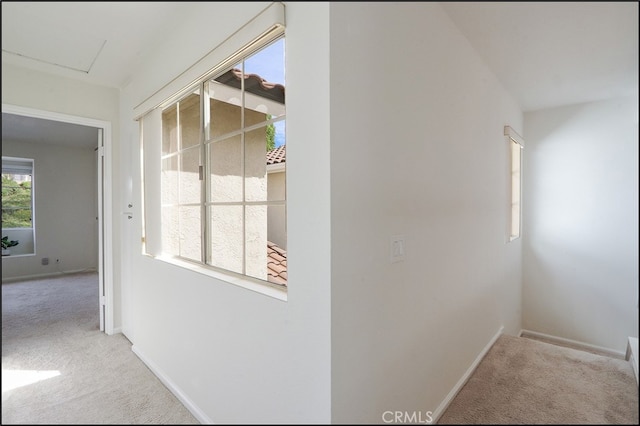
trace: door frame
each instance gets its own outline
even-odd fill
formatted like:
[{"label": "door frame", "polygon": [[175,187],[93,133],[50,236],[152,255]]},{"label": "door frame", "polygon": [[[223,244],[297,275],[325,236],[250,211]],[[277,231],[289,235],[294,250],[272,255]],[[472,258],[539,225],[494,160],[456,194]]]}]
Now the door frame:
[{"label": "door frame", "polygon": [[97,128],[98,133],[102,133],[102,145],[101,149],[104,163],[102,172],[98,178],[98,184],[102,189],[101,206],[98,210],[99,220],[99,284],[100,298],[99,305],[101,330],[108,335],[114,334],[113,261],[113,207],[112,143],[112,122],[31,108],[2,103],[2,112],[18,115],[87,126]]}]

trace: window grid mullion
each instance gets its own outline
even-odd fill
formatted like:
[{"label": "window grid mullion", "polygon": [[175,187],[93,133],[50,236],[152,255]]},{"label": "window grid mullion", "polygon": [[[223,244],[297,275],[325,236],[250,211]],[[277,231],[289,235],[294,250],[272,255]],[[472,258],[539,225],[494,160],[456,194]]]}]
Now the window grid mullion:
[{"label": "window grid mullion", "polygon": [[241,133],[241,159],[242,157],[241,168],[242,194],[242,271],[243,275],[246,275],[246,248],[246,203],[245,205],[246,197],[246,172],[245,143],[246,139],[245,118],[245,80],[244,76],[245,70],[245,62],[243,58],[241,65],[242,74],[241,83],[241,106],[240,110],[241,114],[241,119],[240,124],[242,132]]},{"label": "window grid mullion", "polygon": [[183,159],[182,146],[181,121],[180,117],[181,109],[181,101],[178,101],[176,107],[176,130],[177,158],[177,162],[176,166],[177,170],[177,186],[176,190],[177,198],[177,210],[176,214],[177,216],[178,238],[178,256],[182,257],[182,238],[180,238],[182,230],[181,221],[181,191],[182,169],[182,157]]},{"label": "window grid mullion", "polygon": [[210,189],[209,176],[210,172],[209,155],[208,156],[209,148],[205,143],[207,136],[210,132],[210,105],[208,85],[207,81],[202,81],[200,88],[201,95],[200,104],[201,117],[200,122],[201,125],[200,138],[201,165],[203,169],[203,173],[201,187],[201,262],[207,264],[209,261],[210,228],[209,223],[210,219],[207,204],[210,197]]}]

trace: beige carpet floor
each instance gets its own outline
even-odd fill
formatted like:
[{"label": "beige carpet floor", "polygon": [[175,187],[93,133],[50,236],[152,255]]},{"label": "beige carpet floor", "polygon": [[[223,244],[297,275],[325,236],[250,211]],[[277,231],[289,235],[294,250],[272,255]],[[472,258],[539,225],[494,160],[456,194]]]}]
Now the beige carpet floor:
[{"label": "beige carpet floor", "polygon": [[191,414],[131,350],[131,343],[121,334],[109,336],[99,331],[98,302],[98,276],[94,273],[83,273],[52,278],[2,284],[2,424],[199,424]]},{"label": "beige carpet floor", "polygon": [[[107,336],[99,331],[97,277],[96,273],[84,273],[39,280],[2,284],[2,424],[198,424],[198,422],[131,350],[131,343],[122,335]],[[638,424],[638,389],[630,362],[520,337],[503,335],[498,339],[439,420],[438,424]]]},{"label": "beige carpet floor", "polygon": [[622,360],[526,338],[501,335],[438,421],[441,424],[638,424],[638,389],[633,369],[629,361]]}]

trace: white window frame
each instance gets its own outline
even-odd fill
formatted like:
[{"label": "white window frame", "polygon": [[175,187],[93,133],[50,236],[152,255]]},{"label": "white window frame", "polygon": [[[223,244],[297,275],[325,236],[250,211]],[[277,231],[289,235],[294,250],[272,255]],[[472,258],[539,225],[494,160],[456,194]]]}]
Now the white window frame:
[{"label": "white window frame", "polygon": [[514,130],[509,126],[504,126],[504,134],[506,138],[508,148],[509,168],[509,181],[508,236],[509,243],[521,237],[522,231],[522,167],[523,161],[524,139]]}]

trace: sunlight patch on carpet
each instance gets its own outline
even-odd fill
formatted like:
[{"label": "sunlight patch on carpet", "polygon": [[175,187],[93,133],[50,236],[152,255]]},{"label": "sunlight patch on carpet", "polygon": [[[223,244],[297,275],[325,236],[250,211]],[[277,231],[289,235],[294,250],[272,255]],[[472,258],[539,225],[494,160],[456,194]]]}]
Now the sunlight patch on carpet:
[{"label": "sunlight patch on carpet", "polygon": [[2,369],[2,393],[24,386],[25,386],[55,377],[62,375],[59,370],[8,370]]}]

